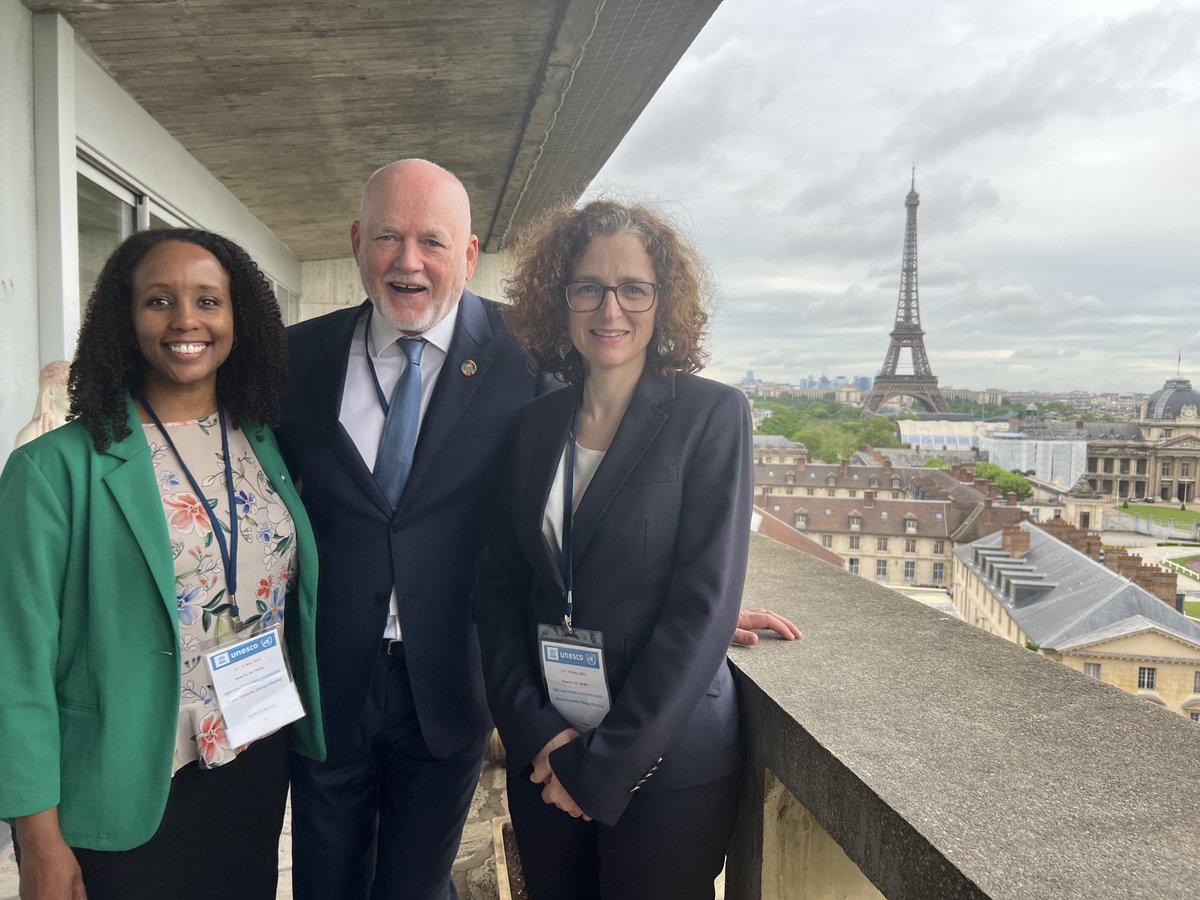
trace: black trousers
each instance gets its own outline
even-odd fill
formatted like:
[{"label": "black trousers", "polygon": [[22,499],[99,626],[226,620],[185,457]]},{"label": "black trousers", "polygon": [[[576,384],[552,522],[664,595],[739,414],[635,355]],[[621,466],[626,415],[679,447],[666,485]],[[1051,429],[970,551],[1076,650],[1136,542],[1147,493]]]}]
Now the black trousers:
[{"label": "black trousers", "polygon": [[478,779],[485,746],[483,740],[445,759],[434,758],[427,749],[420,728],[402,651],[398,644],[391,654],[380,653],[362,718],[358,742],[352,754],[323,764],[292,755],[293,897],[297,900],[441,900],[454,896],[450,873]]},{"label": "black trousers", "polygon": [[711,900],[714,896],[714,880],[721,870],[737,813],[738,774],[694,787],[650,793],[638,792],[614,827],[576,819],[541,800],[542,785],[529,782],[530,766],[520,773],[508,773],[508,800],[522,868],[530,900]]},{"label": "black trousers", "polygon": [[[158,830],[147,843],[127,851],[103,851],[73,848],[83,874],[88,900],[205,900],[220,896],[226,900],[274,900],[277,891],[279,841],[288,790],[288,737],[286,728],[253,744],[233,761],[217,769],[202,771],[195,762],[179,770],[172,780],[166,810]],[[21,851],[13,840],[19,865]]]}]

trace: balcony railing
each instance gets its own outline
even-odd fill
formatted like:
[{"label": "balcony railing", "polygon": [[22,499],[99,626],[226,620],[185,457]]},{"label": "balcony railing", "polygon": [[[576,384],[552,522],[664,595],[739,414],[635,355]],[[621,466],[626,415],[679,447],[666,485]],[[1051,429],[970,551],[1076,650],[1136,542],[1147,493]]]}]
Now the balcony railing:
[{"label": "balcony railing", "polygon": [[842,897],[941,898],[1078,898],[1122,900],[1200,897],[1200,727],[1031,652],[782,545],[754,536],[744,605],[772,607],[797,621],[806,637],[794,643],[765,640],[756,648],[732,651],[742,704],[746,758],[743,804],[727,869],[727,900]]}]

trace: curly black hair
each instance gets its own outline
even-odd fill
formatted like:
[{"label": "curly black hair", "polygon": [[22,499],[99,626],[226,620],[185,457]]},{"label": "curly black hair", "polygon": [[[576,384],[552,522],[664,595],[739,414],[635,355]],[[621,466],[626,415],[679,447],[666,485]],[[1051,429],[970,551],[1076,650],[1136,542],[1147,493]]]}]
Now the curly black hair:
[{"label": "curly black hair", "polygon": [[141,390],[144,364],[137,347],[132,318],[132,273],[151,248],[169,240],[190,243],[205,249],[217,259],[230,278],[234,325],[234,347],[217,373],[217,398],[234,423],[278,424],[280,401],[286,380],[286,345],[282,320],[276,297],[265,275],[242,248],[225,237],[199,229],[179,228],[139,231],[123,241],[106,262],[89,299],[69,377],[70,419],[79,419],[99,451],[128,436],[126,397]]}]

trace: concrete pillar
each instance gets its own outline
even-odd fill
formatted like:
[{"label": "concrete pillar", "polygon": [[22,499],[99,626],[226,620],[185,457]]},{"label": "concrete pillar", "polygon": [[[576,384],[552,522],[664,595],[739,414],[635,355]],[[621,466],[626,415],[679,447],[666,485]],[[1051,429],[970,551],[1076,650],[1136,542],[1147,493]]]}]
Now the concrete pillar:
[{"label": "concrete pillar", "polygon": [[771,772],[767,769],[764,798],[761,891],[761,900],[881,900],[883,896],[808,811]]},{"label": "concrete pillar", "polygon": [[0,356],[4,361],[4,378],[0,380],[0,462],[6,457],[20,428],[30,420],[38,394],[39,350],[38,265],[39,240],[34,227],[37,219],[35,176],[33,58],[33,14],[18,0],[0,0],[0,81],[5,87],[0,93],[0,122],[4,122],[5,136],[0,142],[0,275],[0,307],[4,313],[4,327],[0,332]]},{"label": "concrete pillar", "polygon": [[60,15],[48,13],[33,16],[34,129],[37,208],[39,347],[41,363],[72,358],[80,321],[77,193],[76,188],[75,53],[73,29]]}]

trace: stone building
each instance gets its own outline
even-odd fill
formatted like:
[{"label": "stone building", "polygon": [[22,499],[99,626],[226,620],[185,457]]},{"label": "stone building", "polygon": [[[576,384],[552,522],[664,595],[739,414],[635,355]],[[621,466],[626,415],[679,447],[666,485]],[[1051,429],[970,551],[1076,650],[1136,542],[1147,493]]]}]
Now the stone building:
[{"label": "stone building", "polygon": [[1011,525],[955,551],[952,598],[955,609],[964,621],[1018,644],[1026,645],[1069,667],[1200,722],[1200,625],[1175,609],[1175,576],[1119,551],[1104,550],[1098,536],[1057,520],[1038,526],[1028,521]]},{"label": "stone building", "polygon": [[1108,435],[1088,441],[1086,481],[1088,488],[1109,500],[1150,498],[1183,504],[1196,499],[1197,474],[1200,469],[1200,392],[1195,391],[1187,378],[1173,378],[1143,402],[1129,433]]},{"label": "stone building", "polygon": [[900,589],[919,586],[949,588],[952,580],[951,555],[955,547],[996,531],[1005,523],[1018,521],[1023,515],[1012,494],[999,504],[995,485],[982,479],[973,479],[968,468],[952,470],[893,467],[889,461],[881,465],[809,464],[801,454],[791,459],[785,454],[756,451],[755,503],[765,512],[786,522],[844,560],[847,571]]}]

